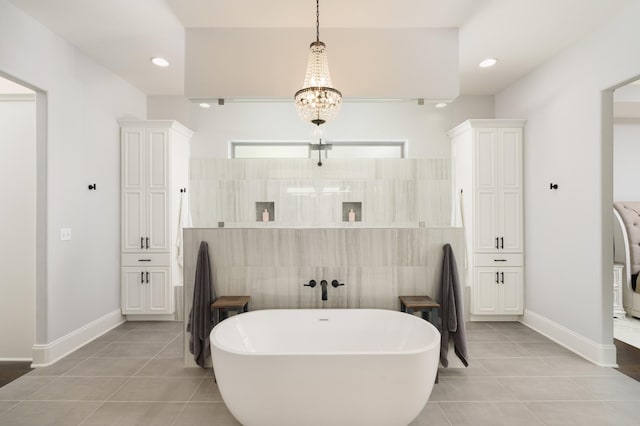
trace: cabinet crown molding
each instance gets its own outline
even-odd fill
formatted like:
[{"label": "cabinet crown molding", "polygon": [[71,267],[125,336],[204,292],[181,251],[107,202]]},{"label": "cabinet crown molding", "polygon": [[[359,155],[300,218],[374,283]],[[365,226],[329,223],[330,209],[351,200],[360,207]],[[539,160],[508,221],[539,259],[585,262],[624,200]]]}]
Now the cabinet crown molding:
[{"label": "cabinet crown molding", "polygon": [[446,133],[452,138],[472,128],[503,128],[524,127],[527,120],[525,119],[469,119],[456,126]]},{"label": "cabinet crown molding", "polygon": [[194,133],[193,131],[181,123],[175,120],[141,120],[123,119],[118,121],[121,128],[133,128],[137,127],[150,128],[161,128],[165,129],[168,128],[174,130],[184,136],[190,139]]}]

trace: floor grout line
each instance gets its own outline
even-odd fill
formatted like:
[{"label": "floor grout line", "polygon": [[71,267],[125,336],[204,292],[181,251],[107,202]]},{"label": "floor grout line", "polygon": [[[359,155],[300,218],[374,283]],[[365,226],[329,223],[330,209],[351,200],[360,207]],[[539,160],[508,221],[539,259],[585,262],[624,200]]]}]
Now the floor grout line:
[{"label": "floor grout line", "polygon": [[[79,423],[79,426],[88,419],[109,401],[121,390],[130,382],[131,382],[133,377],[151,362],[151,361],[155,357],[153,356],[132,375],[128,376],[127,380],[124,380],[122,384],[118,387],[100,404],[86,417]],[[164,347],[157,352],[156,355],[166,348],[171,342],[164,344]],[[127,377],[126,375],[121,377]]]},{"label": "floor grout line", "polygon": [[[127,404],[173,404],[171,411],[177,413],[171,422],[172,426],[178,423],[180,416],[184,416],[189,404],[224,404],[224,401],[193,401],[194,397],[209,379],[214,377],[207,376],[209,368],[203,375],[180,375],[182,370],[176,367],[183,366],[184,355],[171,357],[160,357],[161,353],[185,336],[181,329],[171,340],[162,342],[134,341],[121,341],[101,342],[101,348],[84,358],[68,358],[77,361],[75,365],[57,375],[39,375],[30,377],[42,378],[48,382],[34,391],[28,392],[26,397],[34,394],[47,385],[51,385],[55,388],[55,383],[61,384],[61,378],[78,378],[85,379],[89,378],[106,379],[111,378],[124,379],[122,384],[118,386],[105,400],[36,400],[14,399],[5,401],[16,402],[14,405],[0,413],[0,419],[18,407],[21,415],[27,408],[43,402],[67,404],[71,405],[75,402],[84,402],[98,405],[88,415],[81,420],[80,424],[85,425],[90,422],[91,417],[110,403]],[[565,374],[562,366],[570,366],[567,368],[574,368],[573,360],[584,362],[584,368],[595,368],[596,366],[569,352],[564,353],[536,354],[531,353],[531,349],[537,349],[546,345],[557,345],[551,341],[526,341],[526,337],[518,337],[512,334],[520,329],[515,328],[507,330],[508,335],[500,331],[501,327],[475,330],[468,330],[469,334],[487,332],[497,333],[509,341],[500,340],[496,337],[495,341],[468,341],[473,345],[481,347],[486,346],[497,345],[506,347],[515,345],[527,354],[504,357],[497,354],[471,358],[471,364],[477,368],[469,374],[468,369],[441,369],[441,379],[447,392],[440,394],[449,398],[456,393],[457,386],[463,386],[465,380],[480,387],[483,380],[489,383],[511,383],[515,381],[540,381],[542,392],[533,392],[534,396],[539,396],[543,398],[550,396],[543,391],[548,388],[552,389],[557,380],[568,384],[571,383],[570,387],[579,386],[581,381],[591,383],[587,379],[611,380],[613,384],[623,374],[610,368],[611,372],[602,367],[594,371],[589,370],[584,374]],[[595,392],[589,391],[581,395],[581,399],[543,399],[509,400],[500,399],[496,400],[476,400],[452,399],[441,401],[428,401],[428,404],[436,404],[448,425],[453,425],[456,417],[449,418],[444,408],[453,412],[448,404],[459,405],[461,410],[469,403],[489,406],[493,404],[523,404],[527,409],[519,412],[524,415],[531,414],[531,419],[546,425],[541,419],[548,415],[548,411],[541,410],[542,418],[531,408],[541,409],[532,404],[549,403],[560,406],[564,404],[599,403],[600,410],[604,411],[603,404],[626,403],[639,403],[640,397],[633,399],[624,394],[620,396],[606,393],[601,395],[616,398],[614,399],[599,399]],[[110,401],[114,396],[132,382],[137,383],[132,379],[158,379],[175,380],[176,384],[181,383],[188,391],[189,386],[196,385],[186,400],[172,401]],[[68,375],[71,370],[86,362],[85,367],[90,367],[91,360],[97,361],[101,359],[122,360],[140,360],[136,362],[122,363],[126,366],[133,365],[132,374],[127,374],[98,376],[94,375]],[[114,347],[115,343],[122,344],[144,344],[157,345],[158,351],[145,356],[110,356],[98,355]],[[172,360],[178,360],[176,366],[171,361],[161,365],[167,365],[172,371],[161,371],[154,367],[151,371],[157,374],[146,376],[138,376],[143,370],[151,365],[155,360]],[[516,374],[503,375],[501,370],[496,367],[504,360],[510,360],[511,370],[516,372]],[[126,339],[126,335],[135,331],[146,330],[146,327],[138,329],[135,324],[131,324],[131,328],[125,332],[121,333],[121,337]],[[26,386],[15,390],[13,394],[18,394],[38,382],[26,382]],[[491,366],[499,374],[491,373],[484,366],[483,360],[493,360],[494,362],[485,364]],[[119,363],[115,362],[100,361],[101,365],[119,367]],[[150,381],[149,384],[152,388],[157,383],[161,383],[166,386],[172,386],[163,381]],[[486,395],[492,397],[491,391],[474,394],[482,398]],[[530,367],[534,374],[518,374],[518,371],[526,371]],[[583,367],[580,362],[575,362],[575,369],[579,370]],[[553,363],[546,360],[568,360],[565,362]],[[94,370],[84,370],[100,372],[105,371],[96,366]],[[561,393],[557,396],[570,397],[574,395]],[[145,392],[135,394],[145,399]],[[92,383],[88,380],[79,380],[78,383]],[[175,372],[176,376],[156,375],[159,374],[171,374]],[[34,405],[24,405],[25,402],[36,402]],[[178,347],[170,349],[172,354],[177,351]],[[548,374],[548,371],[556,371],[560,374]],[[426,418],[418,416],[418,423]],[[534,373],[539,366],[541,374]],[[543,364],[549,364],[545,371]],[[500,397],[500,392],[493,394]],[[171,331],[165,334],[172,334],[175,332]],[[180,345],[182,353],[184,345]],[[501,416],[509,415],[501,412]],[[165,395],[171,397],[174,393]],[[482,409],[477,405],[475,409]],[[448,371],[454,374],[447,375]],[[17,411],[12,418],[18,415]],[[137,412],[138,409],[130,408]],[[106,413],[101,411],[101,416]],[[47,396],[46,392],[41,396]],[[464,392],[458,395],[464,396]],[[176,404],[182,404],[181,408]],[[110,407],[109,412],[113,411]]]},{"label": "floor grout line", "polygon": [[204,383],[205,377],[203,377],[198,385],[191,394],[189,398],[175,418],[171,424],[173,426],[176,422],[180,415],[183,413],[187,406],[191,401],[191,400],[194,396],[202,384]]},{"label": "floor grout line", "polygon": [[8,409],[0,413],[0,421],[2,417],[7,414],[14,409],[24,401],[19,400],[17,401],[11,401],[13,402],[17,402],[17,403]]},{"label": "floor grout line", "polygon": [[453,424],[452,422],[447,415],[440,403],[436,403],[438,407],[438,408],[443,415],[445,419],[449,425],[449,426],[453,426]]}]

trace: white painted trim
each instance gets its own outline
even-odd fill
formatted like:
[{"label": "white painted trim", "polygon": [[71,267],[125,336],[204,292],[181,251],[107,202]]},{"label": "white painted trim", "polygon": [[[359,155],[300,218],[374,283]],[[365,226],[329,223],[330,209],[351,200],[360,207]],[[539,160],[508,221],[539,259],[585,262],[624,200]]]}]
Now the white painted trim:
[{"label": "white painted trim", "polygon": [[615,345],[603,345],[593,341],[549,319],[529,310],[525,309],[525,313],[520,322],[589,361],[601,367],[617,367],[616,358],[616,350]]},{"label": "white painted trim", "polygon": [[494,322],[513,322],[521,320],[522,316],[516,315],[488,315],[480,314],[482,315],[474,314],[470,314],[468,319],[472,322],[480,321],[483,322],[489,321]]},{"label": "white painted trim", "polygon": [[159,129],[169,128],[186,137],[190,139],[193,136],[194,132],[181,123],[175,120],[139,120],[123,119],[118,121],[121,128],[141,127],[148,128],[161,128]]},{"label": "white painted trim", "polygon": [[25,362],[32,361],[32,359],[30,358],[14,358],[9,357],[5,358],[0,358],[0,362]]},{"label": "white painted trim", "polygon": [[468,119],[447,132],[448,135],[453,138],[466,131],[473,128],[482,127],[496,128],[523,127],[525,126],[527,120],[523,119]]},{"label": "white painted trim", "polygon": [[175,313],[171,314],[127,314],[125,317],[127,321],[177,321],[175,317]]},{"label": "white painted trim", "polygon": [[65,356],[97,338],[121,324],[125,321],[119,308],[61,337],[50,343],[42,345],[38,344],[33,346],[33,360],[32,367],[44,367],[52,364]]},{"label": "white painted trim", "polygon": [[614,124],[640,124],[640,117],[614,117]]},{"label": "white painted trim", "polygon": [[37,96],[33,93],[8,94],[7,94],[0,93],[0,102],[35,102]]},{"label": "white painted trim", "polygon": [[618,212],[614,206],[613,210],[613,214],[617,224],[619,227],[622,234],[625,252],[625,260],[624,264],[625,274],[625,287],[633,292],[631,280],[630,265],[631,267],[630,252],[629,239],[625,224],[619,212]]}]

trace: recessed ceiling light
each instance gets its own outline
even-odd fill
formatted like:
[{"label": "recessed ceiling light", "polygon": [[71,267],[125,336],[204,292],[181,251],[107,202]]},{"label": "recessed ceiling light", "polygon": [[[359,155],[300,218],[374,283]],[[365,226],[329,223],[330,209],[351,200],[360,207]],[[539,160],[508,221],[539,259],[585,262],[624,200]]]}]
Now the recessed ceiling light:
[{"label": "recessed ceiling light", "polygon": [[169,66],[169,62],[165,59],[160,57],[153,57],[150,59],[153,64],[160,67],[165,67]]},{"label": "recessed ceiling light", "polygon": [[438,103],[434,106],[437,108],[444,108],[449,104],[442,102],[440,103]]},{"label": "recessed ceiling light", "polygon": [[199,106],[203,108],[209,108],[212,106],[208,103],[200,103]]},{"label": "recessed ceiling light", "polygon": [[479,63],[479,67],[484,68],[486,68],[494,66],[498,61],[497,59],[493,58],[488,58]]}]

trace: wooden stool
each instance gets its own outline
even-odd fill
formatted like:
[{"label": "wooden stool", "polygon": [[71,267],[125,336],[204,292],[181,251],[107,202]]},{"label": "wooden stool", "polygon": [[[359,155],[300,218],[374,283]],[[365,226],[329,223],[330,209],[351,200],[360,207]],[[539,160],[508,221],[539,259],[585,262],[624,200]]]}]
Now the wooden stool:
[{"label": "wooden stool", "polygon": [[215,311],[217,322],[220,322],[227,318],[229,311],[234,311],[238,313],[247,312],[248,310],[248,303],[250,299],[250,296],[219,296],[211,305],[211,310]]},{"label": "wooden stool", "polygon": [[[440,305],[429,297],[427,296],[399,296],[401,307],[401,311],[406,313],[413,314],[416,310],[421,312],[422,318],[435,326],[440,331],[439,317]],[[436,373],[435,383],[439,383],[439,372]],[[436,314],[434,319],[434,313]]]},{"label": "wooden stool", "polygon": [[413,314],[415,310],[421,312],[422,318],[430,322],[440,331],[439,317],[440,305],[429,297],[427,296],[399,296],[401,307],[401,311],[411,314]]}]

